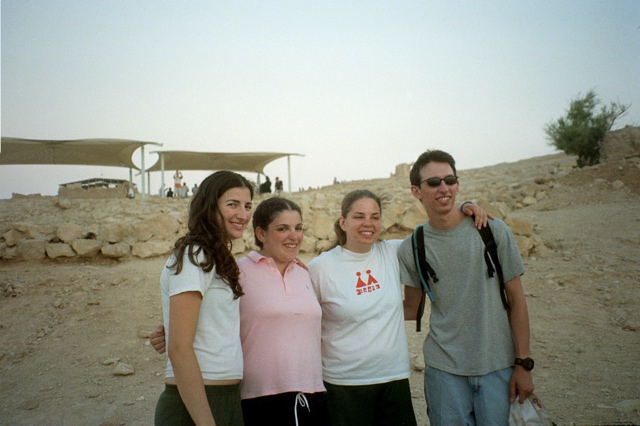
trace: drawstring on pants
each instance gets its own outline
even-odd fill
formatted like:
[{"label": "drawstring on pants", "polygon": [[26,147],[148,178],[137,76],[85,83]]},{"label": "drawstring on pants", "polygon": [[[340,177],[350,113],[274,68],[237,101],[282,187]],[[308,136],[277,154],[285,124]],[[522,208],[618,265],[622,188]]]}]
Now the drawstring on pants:
[{"label": "drawstring on pants", "polygon": [[305,396],[302,392],[298,392],[295,398],[294,407],[294,413],[296,424],[296,426],[298,426],[297,408],[298,404],[302,407],[306,407],[310,413],[310,409],[309,404]]}]

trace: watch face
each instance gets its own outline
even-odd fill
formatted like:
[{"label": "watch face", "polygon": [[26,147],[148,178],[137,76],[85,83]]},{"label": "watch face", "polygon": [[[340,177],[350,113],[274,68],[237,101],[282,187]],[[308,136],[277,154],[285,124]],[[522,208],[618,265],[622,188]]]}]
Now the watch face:
[{"label": "watch face", "polygon": [[517,358],[515,362],[516,365],[520,365],[528,371],[531,371],[534,367],[534,360],[530,358],[521,359]]}]

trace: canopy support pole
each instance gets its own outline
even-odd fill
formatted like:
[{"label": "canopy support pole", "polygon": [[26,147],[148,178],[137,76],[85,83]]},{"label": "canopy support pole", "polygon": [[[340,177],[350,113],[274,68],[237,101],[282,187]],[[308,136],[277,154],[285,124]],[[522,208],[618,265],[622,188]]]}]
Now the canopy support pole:
[{"label": "canopy support pole", "polygon": [[290,155],[287,155],[287,159],[288,177],[288,191],[291,195],[292,192],[291,181],[291,170]]},{"label": "canopy support pole", "polygon": [[164,156],[162,152],[159,152],[161,165],[161,197],[165,197],[165,173]]},{"label": "canopy support pole", "polygon": [[143,198],[145,195],[146,178],[145,171],[145,163],[144,148],[144,144],[142,144],[141,147],[141,191]]}]

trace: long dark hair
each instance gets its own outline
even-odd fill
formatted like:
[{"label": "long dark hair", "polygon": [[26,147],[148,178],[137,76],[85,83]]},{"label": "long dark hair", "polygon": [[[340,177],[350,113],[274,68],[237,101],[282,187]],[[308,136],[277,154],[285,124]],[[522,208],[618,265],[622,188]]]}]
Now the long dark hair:
[{"label": "long dark hair", "polygon": [[[173,252],[176,258],[174,263],[167,267],[176,269],[176,275],[182,271],[184,254],[186,250],[191,263],[202,268],[204,272],[209,272],[216,268],[216,274],[232,289],[235,299],[243,295],[242,287],[239,283],[239,268],[230,250],[232,241],[223,226],[219,224],[218,218],[220,214],[218,206],[218,200],[225,192],[233,188],[248,188],[253,199],[253,187],[247,179],[236,173],[229,171],[218,171],[204,179],[190,203],[188,225],[188,233],[176,241]],[[200,263],[195,259],[201,252],[205,259]]]},{"label": "long dark hair", "polygon": [[274,198],[269,198],[261,202],[256,209],[253,215],[253,224],[255,243],[262,249],[264,244],[255,236],[255,232],[258,227],[266,231],[271,223],[278,215],[284,211],[297,211],[302,219],[302,212],[300,207],[293,201],[279,197],[272,197]]}]

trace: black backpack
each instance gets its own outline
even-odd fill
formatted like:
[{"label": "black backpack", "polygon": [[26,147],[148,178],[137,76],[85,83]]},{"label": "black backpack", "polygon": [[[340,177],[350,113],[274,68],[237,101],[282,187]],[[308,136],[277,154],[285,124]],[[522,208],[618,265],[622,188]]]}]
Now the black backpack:
[{"label": "black backpack", "polygon": [[[424,241],[424,235],[423,226],[419,225],[414,231],[412,237],[412,247],[416,266],[423,290],[421,300],[418,309],[416,321],[416,331],[421,331],[421,320],[423,315],[426,302],[426,295],[433,304],[434,300],[429,284],[430,279],[434,284],[438,282],[436,273],[426,260]],[[479,230],[480,234],[485,246],[484,257],[488,272],[488,276],[493,277],[497,272],[500,288],[500,292],[502,303],[505,309],[508,310],[509,306],[506,294],[502,269],[499,261],[497,247],[494,237],[489,225]]]}]

